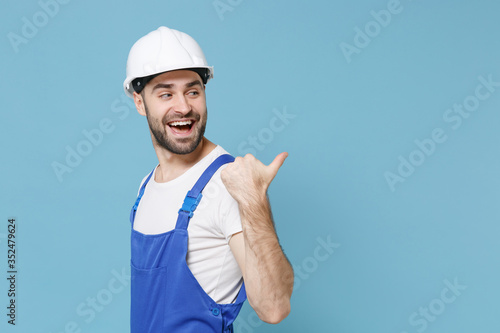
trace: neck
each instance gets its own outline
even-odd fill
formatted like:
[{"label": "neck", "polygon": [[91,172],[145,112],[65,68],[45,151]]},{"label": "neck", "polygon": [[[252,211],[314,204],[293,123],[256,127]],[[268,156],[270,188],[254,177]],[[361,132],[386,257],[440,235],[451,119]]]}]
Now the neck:
[{"label": "neck", "polygon": [[155,173],[155,181],[160,183],[163,182],[167,182],[180,176],[211,152],[216,146],[216,145],[204,137],[203,137],[199,144],[194,151],[188,154],[181,155],[179,154],[175,154],[163,148],[156,145],[154,147],[159,161],[159,165]]}]

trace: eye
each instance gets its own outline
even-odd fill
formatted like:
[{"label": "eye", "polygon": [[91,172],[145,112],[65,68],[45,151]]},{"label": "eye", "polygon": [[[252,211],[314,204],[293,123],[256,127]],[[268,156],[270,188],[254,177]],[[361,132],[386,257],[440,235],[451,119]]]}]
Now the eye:
[{"label": "eye", "polygon": [[195,96],[199,95],[199,92],[197,91],[192,91],[188,93],[188,95]]},{"label": "eye", "polygon": [[167,99],[171,97],[173,95],[169,93],[161,93],[159,97],[163,99]]}]

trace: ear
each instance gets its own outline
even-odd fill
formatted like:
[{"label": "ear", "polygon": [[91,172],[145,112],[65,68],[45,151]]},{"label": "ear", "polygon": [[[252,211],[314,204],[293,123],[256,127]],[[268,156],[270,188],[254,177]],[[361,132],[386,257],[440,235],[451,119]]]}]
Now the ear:
[{"label": "ear", "polygon": [[144,101],[142,95],[134,91],[133,94],[134,102],[137,110],[140,115],[145,116],[146,116],[145,106],[144,105]]}]

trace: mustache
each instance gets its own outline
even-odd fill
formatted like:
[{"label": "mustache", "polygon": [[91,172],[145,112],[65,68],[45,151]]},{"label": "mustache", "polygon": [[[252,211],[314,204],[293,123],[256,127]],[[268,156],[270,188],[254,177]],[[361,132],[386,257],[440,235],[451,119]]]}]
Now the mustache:
[{"label": "mustache", "polygon": [[201,117],[200,116],[199,114],[192,111],[189,112],[182,117],[171,117],[171,115],[166,115],[162,118],[162,122],[165,126],[168,122],[174,121],[187,118],[192,118],[196,120],[194,121],[199,121]]}]

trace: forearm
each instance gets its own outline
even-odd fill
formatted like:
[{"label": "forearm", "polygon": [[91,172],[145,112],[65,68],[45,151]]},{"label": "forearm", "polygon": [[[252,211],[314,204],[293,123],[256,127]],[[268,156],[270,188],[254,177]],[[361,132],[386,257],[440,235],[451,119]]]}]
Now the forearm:
[{"label": "forearm", "polygon": [[270,323],[277,323],[286,317],[290,311],[290,299],[293,288],[293,270],[282,250],[275,230],[269,201],[265,193],[250,198],[239,204],[240,216],[241,216],[245,246],[245,282],[249,302],[261,319]]}]

